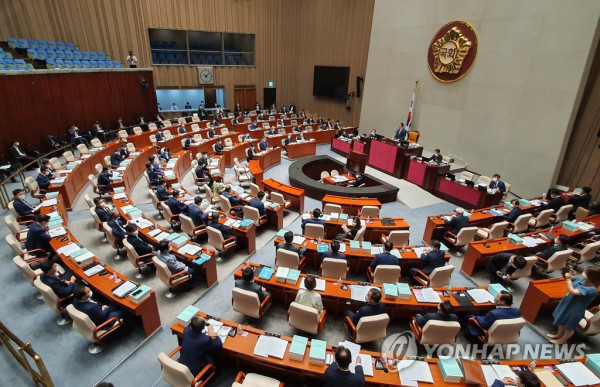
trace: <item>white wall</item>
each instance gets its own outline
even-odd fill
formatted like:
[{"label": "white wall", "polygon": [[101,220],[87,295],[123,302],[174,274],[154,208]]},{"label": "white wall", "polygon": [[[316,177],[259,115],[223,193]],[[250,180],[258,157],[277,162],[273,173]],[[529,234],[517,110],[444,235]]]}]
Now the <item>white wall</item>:
[{"label": "white wall", "polygon": [[[451,153],[462,157],[470,170],[487,175],[498,173],[512,186],[511,191],[525,197],[539,195],[549,187],[561,156],[561,150],[570,130],[572,116],[577,104],[583,77],[587,75],[587,64],[600,16],[600,0],[376,0],[375,5],[360,124],[361,132],[377,127],[378,133],[391,136],[399,122],[405,122],[415,79],[419,80],[413,129],[421,131],[420,143],[430,150],[439,147],[445,155]],[[479,43],[477,57],[471,70],[462,80],[444,85],[433,78],[427,67],[427,49],[436,31],[445,24],[455,20],[467,21],[475,28]]]}]

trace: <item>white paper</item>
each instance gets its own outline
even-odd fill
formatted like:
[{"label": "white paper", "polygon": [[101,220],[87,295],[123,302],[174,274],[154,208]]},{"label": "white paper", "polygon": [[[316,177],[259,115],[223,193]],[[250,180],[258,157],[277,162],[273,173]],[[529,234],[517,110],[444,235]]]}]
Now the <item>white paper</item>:
[{"label": "white paper", "polygon": [[254,349],[254,355],[265,357],[272,356],[280,359],[284,359],[283,358],[287,349],[288,343],[287,341],[271,336],[261,335],[258,339],[256,345]]},{"label": "white paper", "polygon": [[81,248],[76,244],[74,243],[70,243],[62,247],[57,250],[58,253],[63,255],[68,256],[73,252],[77,251]]},{"label": "white paper", "polygon": [[161,229],[157,228],[156,229],[149,232],[148,235],[151,237],[153,237],[161,233],[162,231]]},{"label": "white paper", "polygon": [[131,220],[131,222],[136,224],[139,228],[144,229],[145,229],[152,226],[153,224],[153,223],[144,218],[136,218],[138,219]]},{"label": "white paper", "polygon": [[425,302],[432,303],[440,303],[441,301],[440,297],[439,296],[436,291],[432,288],[423,288],[422,291],[423,296],[425,300]]},{"label": "white paper", "polygon": [[433,384],[433,377],[428,363],[424,361],[410,360],[401,360],[398,365],[400,382],[404,385],[414,385],[410,382],[413,381],[428,383]]},{"label": "white paper", "polygon": [[489,302],[494,303],[494,296],[485,289],[471,289],[466,292],[472,297],[475,302],[475,303],[480,304]]},{"label": "white paper", "polygon": [[[316,279],[316,286],[314,290],[319,291],[325,291],[326,281],[322,279]],[[304,280],[302,280],[300,285],[300,289],[306,289],[304,282]]]},{"label": "white paper", "polygon": [[340,248],[339,252],[341,253],[345,253],[346,251],[346,247],[348,246],[344,243],[342,243],[340,244]]},{"label": "white paper", "polygon": [[354,285],[350,285],[351,293],[351,300],[366,302],[366,296],[369,290],[374,289],[379,289],[378,287],[372,286]]},{"label": "white paper", "polygon": [[230,226],[230,227],[237,221],[234,219],[227,219],[225,223],[226,226]]},{"label": "white paper", "polygon": [[487,386],[490,387],[498,377],[491,365],[481,365],[481,368],[483,372]]},{"label": "white paper", "polygon": [[[362,366],[364,375],[369,376],[373,376],[374,374],[372,360],[371,356],[367,354],[360,354],[357,356],[361,358],[361,363],[360,365]],[[355,361],[353,362],[354,366],[351,368],[351,372],[355,372],[356,363]],[[354,357],[353,360],[355,359]]]},{"label": "white paper", "polygon": [[302,214],[302,220],[305,220],[310,218],[311,217],[310,214],[306,213]]},{"label": "white paper", "polygon": [[499,381],[506,377],[510,377],[511,378],[516,379],[516,375],[515,374],[512,370],[510,366],[506,365],[494,364],[492,367],[498,377]]},{"label": "white paper", "polygon": [[94,275],[103,270],[104,268],[102,265],[98,264],[93,267],[85,271],[84,272],[85,275],[89,277]]},{"label": "white paper", "polygon": [[193,244],[192,244],[189,243],[178,249],[179,253],[191,255],[196,255],[201,249],[202,248]]},{"label": "white paper", "polygon": [[413,250],[418,258],[420,258],[422,253],[426,252],[425,251],[425,249],[420,247],[415,247]]},{"label": "white paper", "polygon": [[45,200],[42,202],[42,206],[45,207],[53,206],[57,204],[57,200],[56,198],[52,198],[54,199]]},{"label": "white paper", "polygon": [[121,207],[121,212],[122,210],[125,214],[130,208],[133,208],[133,205],[128,205]]},{"label": "white paper", "polygon": [[[391,254],[398,258],[402,258],[402,257],[398,249],[392,249]],[[373,255],[373,248],[371,248],[371,252]]]},{"label": "white paper", "polygon": [[575,387],[580,386],[595,385],[600,383],[600,378],[599,378],[581,362],[574,362],[570,363],[558,364],[555,366]]},{"label": "white paper", "polygon": [[127,196],[127,194],[123,192],[121,193],[114,194],[114,199],[125,199]]},{"label": "white paper", "polygon": [[88,252],[74,258],[75,262],[79,263],[87,260],[94,257],[94,255],[92,252],[88,251]]},{"label": "white paper", "polygon": [[300,245],[301,245],[305,242],[305,238],[303,236],[295,235],[293,239],[293,244]]},{"label": "white paper", "polygon": [[383,248],[382,247],[372,246],[371,249],[371,254],[373,255],[377,255],[383,252]]},{"label": "white paper", "polygon": [[61,236],[66,234],[66,231],[63,226],[52,229],[50,229],[49,232],[50,236],[53,237]]},{"label": "white paper", "polygon": [[167,232],[161,232],[153,238],[159,242],[163,240],[171,234]]}]

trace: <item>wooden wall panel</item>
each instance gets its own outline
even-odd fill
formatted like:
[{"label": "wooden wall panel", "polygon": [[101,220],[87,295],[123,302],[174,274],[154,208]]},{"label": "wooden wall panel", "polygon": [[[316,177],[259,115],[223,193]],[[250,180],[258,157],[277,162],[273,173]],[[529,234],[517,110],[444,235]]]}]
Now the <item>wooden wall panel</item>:
[{"label": "wooden wall panel", "polygon": [[[347,111],[345,102],[312,97],[313,65],[350,66],[349,91],[355,91],[356,76],[365,76],[374,0],[305,0],[301,1],[279,0],[63,0],[0,0],[3,10],[0,14],[0,39],[11,37],[71,41],[83,50],[104,51],[112,58],[123,62],[129,49],[133,49],[140,61],[140,67],[152,67],[147,28],[161,28],[254,33],[256,37],[256,66],[247,68],[215,67],[215,85],[225,87],[228,108],[234,106],[234,89],[236,85],[254,85],[260,90],[270,81],[274,81],[278,94],[277,98],[280,105],[294,103],[298,106],[350,124],[359,124],[361,101],[355,98],[349,105],[352,109]],[[156,86],[181,87],[197,86],[197,69],[193,66],[154,66]]]},{"label": "wooden wall panel", "polygon": [[[96,119],[104,126],[113,126],[120,115],[127,121],[132,121],[141,114],[148,118],[155,113],[156,99],[151,71],[138,70],[134,71],[74,72],[53,72],[25,73],[0,76],[0,90],[7,90],[0,102],[0,114],[3,118],[0,133],[0,157],[4,158],[11,142],[17,140],[26,145],[32,145],[39,149],[45,149],[45,137],[49,132],[60,137],[66,136],[68,127],[73,124],[84,130],[89,130]],[[150,87],[145,89],[140,86],[142,76],[150,83]]]}]

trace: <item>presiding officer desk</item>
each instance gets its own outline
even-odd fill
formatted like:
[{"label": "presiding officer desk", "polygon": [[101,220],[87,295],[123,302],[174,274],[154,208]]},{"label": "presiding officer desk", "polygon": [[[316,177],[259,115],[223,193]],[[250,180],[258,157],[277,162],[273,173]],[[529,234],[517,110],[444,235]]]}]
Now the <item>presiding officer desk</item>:
[{"label": "presiding officer desk", "polygon": [[[309,356],[311,341],[308,341],[303,360],[299,361],[290,359],[289,354],[292,337],[286,336],[280,336],[279,338],[288,342],[283,359],[279,359],[275,357],[262,357],[254,354],[254,349],[260,336],[268,333],[263,330],[248,326],[243,326],[244,333],[238,332],[234,337],[228,336],[223,345],[222,354],[235,362],[235,367],[242,369],[257,369],[259,373],[266,373],[274,376],[279,375],[301,382],[307,385],[321,385],[324,380],[324,374],[328,366],[327,364],[319,365],[309,363]],[[394,356],[387,354],[388,363],[385,370],[378,370],[373,366],[373,376],[365,376],[365,383],[369,386],[401,386],[395,363],[389,363]],[[464,380],[459,383],[453,383],[445,382],[440,369],[437,364],[438,359],[433,358],[420,359],[427,362],[433,379],[433,384],[427,383],[419,383],[419,386],[439,386],[443,387],[460,386],[467,386]],[[560,372],[553,367],[561,362],[555,359],[549,360],[537,360],[535,372],[545,368],[557,376]],[[206,320],[215,319],[224,325],[233,328],[238,328],[237,323],[209,315],[201,311],[196,314]],[[171,333],[177,337],[178,345],[181,345],[183,333],[185,327],[177,322],[171,324]],[[500,364],[512,367],[527,367],[532,360],[510,360],[500,362]],[[381,360],[385,363],[381,353],[361,349],[360,353],[371,357],[373,363],[377,360]],[[333,355],[337,347],[327,344],[326,353]],[[574,361],[583,362],[587,359],[583,358]],[[486,364],[478,360],[477,364]]]},{"label": "presiding officer desk", "polygon": [[[360,273],[366,273],[367,268],[371,263],[376,255],[371,252],[363,250],[361,245],[356,252],[351,251],[348,242],[340,242],[340,245],[345,245],[343,253],[346,257],[350,268],[356,276]],[[415,251],[415,246],[407,246],[403,249],[397,249],[401,257],[398,261],[402,271],[402,275],[409,276],[410,268],[421,268],[426,265],[420,258]],[[306,241],[301,245],[295,244],[296,247],[306,247],[305,255],[308,265],[312,265],[316,270],[320,267],[322,259],[320,253],[318,253],[318,242],[315,238],[305,237]],[[283,237],[277,235],[274,240],[274,245],[285,242]],[[331,240],[327,240],[323,239],[320,243],[328,245],[328,251],[331,251],[330,246]],[[445,252],[445,261],[448,262],[450,258],[449,254]],[[378,247],[382,248],[382,245],[372,246],[373,247]]]},{"label": "presiding officer desk", "polygon": [[[94,256],[92,262],[103,265],[107,273],[106,275],[97,274],[90,276],[86,275],[83,268],[78,265],[73,259],[58,252],[58,250],[71,243],[77,244],[82,247],[68,229],[68,219],[62,197],[60,194],[57,199],[56,211],[60,214],[63,220],[63,225],[67,231],[67,235],[55,237],[50,241],[51,248],[55,251],[62,262],[77,278],[81,280],[94,291],[95,294],[100,295],[114,305],[140,318],[146,336],[148,337],[159,328],[161,324],[160,319],[155,291],[151,289],[149,297],[137,304],[131,301],[128,296],[123,298],[116,297],[112,292],[115,288],[129,279],[108,265],[103,263],[98,257]],[[54,207],[43,207],[39,210],[42,215],[50,213],[54,211]]]},{"label": "presiding officer desk", "polygon": [[[365,305],[365,300],[352,300],[352,286],[363,285],[355,281],[342,280],[342,284],[347,285],[347,290],[342,289],[338,279],[322,277],[326,281],[325,292],[316,290],[321,295],[324,308],[335,316],[339,316],[346,308],[355,310]],[[417,313],[437,312],[438,303],[431,303],[417,302],[415,296],[411,293],[410,299],[391,299],[383,297],[381,301],[386,305],[387,312],[391,319],[408,320]],[[300,278],[296,284],[278,282],[274,273],[269,280],[264,280],[255,274],[254,281],[264,287],[270,292],[273,299],[283,302],[286,306],[294,300],[306,274],[300,274]],[[477,304],[464,295],[469,302],[469,306],[463,306],[454,298],[454,294],[463,293],[467,288],[452,288],[453,296],[444,296],[443,292],[448,288],[436,289],[442,301],[449,300],[454,307],[456,313],[462,313],[483,314],[497,307],[492,303]],[[235,279],[242,279],[242,269],[249,264],[256,272],[262,265],[247,262],[238,267],[234,274]],[[381,284],[374,284],[373,287],[381,288]],[[479,288],[488,288],[483,286]]]},{"label": "presiding officer desk", "polygon": [[552,241],[545,237],[544,234],[551,234],[556,238],[562,235],[568,237],[571,242],[585,237],[590,231],[594,231],[600,229],[600,215],[595,215],[581,220],[589,224],[593,227],[585,231],[578,228],[574,231],[569,230],[561,225],[549,228],[539,230],[523,235],[536,238],[540,238],[544,241],[533,247],[528,247],[523,244],[517,245],[510,243],[506,237],[500,238],[493,240],[486,240],[470,242],[464,257],[461,269],[467,275],[472,275],[475,269],[484,267],[492,256],[499,253],[512,253],[521,255],[534,254],[545,249],[551,245]]}]

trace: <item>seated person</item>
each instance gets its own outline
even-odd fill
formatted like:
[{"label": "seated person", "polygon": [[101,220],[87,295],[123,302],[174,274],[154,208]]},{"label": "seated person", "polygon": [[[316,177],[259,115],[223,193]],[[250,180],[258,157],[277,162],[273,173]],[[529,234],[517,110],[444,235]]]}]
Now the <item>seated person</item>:
[{"label": "seated person", "polygon": [[211,126],[208,131],[208,137],[211,138],[218,137],[218,134],[215,128]]},{"label": "seated person", "polygon": [[[139,256],[150,254],[153,252],[153,246],[141,240],[138,235],[138,227],[135,223],[130,223],[125,226],[125,230],[127,233],[126,241],[131,244],[134,249]],[[141,260],[146,263],[150,263],[153,257],[145,257]]]},{"label": "seated person", "polygon": [[158,200],[161,201],[167,201],[170,197],[166,184],[165,180],[161,178],[159,178],[158,183],[158,185],[156,189],[156,195]]},{"label": "seated person", "polygon": [[361,228],[362,226],[362,222],[359,216],[354,216],[352,219],[353,226],[350,228],[345,224],[343,224],[341,228],[342,228],[343,233],[336,235],[335,239],[341,240],[343,239],[347,239],[354,240],[355,237],[358,232]]},{"label": "seated person", "polygon": [[47,228],[50,218],[48,215],[42,215],[38,217],[37,222],[31,223],[28,230],[25,245],[27,251],[42,249],[39,251],[35,251],[34,255],[39,258],[52,253],[53,251],[49,243],[52,238]]},{"label": "seated person", "polygon": [[[87,286],[79,285],[75,291],[74,295],[75,299],[73,305],[76,309],[86,314],[96,326],[100,325],[114,317],[121,321],[122,326],[111,335],[114,337],[123,337],[133,332],[135,320],[129,315],[114,306],[103,305],[91,299],[92,293],[91,289]],[[109,327],[113,327],[118,322],[116,322]]]},{"label": "seated person", "polygon": [[42,166],[40,170],[40,172],[36,178],[36,182],[37,182],[39,188],[43,190],[47,190],[50,186],[51,185],[50,180],[48,177],[49,170],[47,166]]},{"label": "seated person", "polygon": [[259,127],[256,122],[252,122],[249,126],[249,130],[255,130],[259,129]]},{"label": "seated person", "polygon": [[184,150],[188,150],[191,145],[194,144],[195,144],[193,139],[193,135],[191,133],[188,137],[188,138],[185,139],[183,147]]},{"label": "seated person", "polygon": [[289,133],[284,141],[284,147],[285,147],[290,144],[295,142],[292,138],[291,132],[290,135]]},{"label": "seated person", "polygon": [[377,254],[369,266],[374,273],[377,266],[380,265],[400,265],[397,257],[391,254],[394,247],[392,241],[386,241],[384,244],[384,252]]},{"label": "seated person", "polygon": [[173,190],[172,195],[173,196],[168,199],[167,204],[170,210],[173,215],[178,215],[182,213],[187,215],[189,213],[189,209],[188,205],[182,202],[182,198],[180,194],[179,190]]},{"label": "seated person", "polygon": [[332,240],[331,244],[330,245],[330,250],[332,251],[327,251],[323,253],[321,253],[321,260],[322,262],[325,258],[342,259],[347,261],[346,258],[345,254],[339,253],[340,247],[340,242],[337,240]]},{"label": "seated person", "polygon": [[164,240],[160,242],[158,250],[156,253],[156,257],[164,263],[166,264],[171,274],[171,275],[176,274],[180,272],[185,271],[191,276],[193,282],[197,282],[200,272],[179,261],[171,251],[171,247],[169,241]]},{"label": "seated person", "polygon": [[373,139],[377,139],[377,135],[378,137],[376,130],[377,129],[372,129],[371,133],[370,133],[369,137]]},{"label": "seated person", "polygon": [[274,128],[271,127],[271,128],[264,132],[264,135],[267,136],[274,136],[276,134]]},{"label": "seated person", "polygon": [[420,269],[416,268],[411,268],[410,271],[411,275],[414,277],[417,271],[419,270],[428,276],[437,268],[445,265],[445,255],[444,251],[440,250],[441,244],[438,240],[432,239],[430,243],[431,251],[422,253],[420,257],[421,261],[425,262],[425,266]]},{"label": "seated person", "polygon": [[565,204],[564,201],[560,195],[561,195],[561,191],[555,188],[552,188],[550,195],[551,197],[549,201],[550,202],[544,203],[540,206],[543,210],[548,209],[553,209],[555,213]]},{"label": "seated person", "polygon": [[203,198],[197,195],[194,199],[194,204],[189,206],[189,216],[193,221],[195,228],[202,225],[206,225],[208,221],[208,215],[203,212],[200,206],[203,200]]},{"label": "seated person", "polygon": [[129,157],[129,152],[127,148],[127,144],[126,140],[124,140],[121,145],[121,146],[118,150],[121,157],[125,158]]},{"label": "seated person", "polygon": [[189,325],[184,329],[180,353],[179,363],[186,365],[194,377],[207,365],[215,363],[216,357],[222,348],[222,341],[214,330],[212,326],[206,327],[206,333],[203,332],[206,325],[205,319],[199,316],[195,316]]},{"label": "seated person", "polygon": [[443,162],[443,157],[441,154],[441,153],[440,149],[435,149],[434,154],[429,161],[434,162],[439,165],[440,164]]},{"label": "seated person", "polygon": [[218,139],[216,143],[214,145],[215,154],[218,155],[222,155],[223,153],[223,148],[224,150],[223,143],[222,145],[221,139]]},{"label": "seated person", "polygon": [[25,191],[22,189],[16,189],[12,191],[13,195],[13,206],[15,210],[19,215],[24,217],[29,216],[32,220],[34,215],[39,214],[39,210],[41,206],[41,204],[37,206],[33,206],[25,200]]},{"label": "seated person", "polygon": [[304,284],[306,289],[299,289],[299,290],[294,301],[302,305],[316,309],[320,315],[323,310],[323,306],[321,296],[319,293],[315,292],[316,285],[316,281],[315,277],[311,275],[307,275],[304,279]]},{"label": "seated person", "polygon": [[523,256],[509,253],[498,253],[491,257],[486,267],[486,270],[489,275],[490,283],[500,283],[510,285],[511,281],[512,281],[511,276],[516,270],[524,268],[526,266],[527,262]]},{"label": "seated person", "polygon": [[526,369],[517,370],[514,372],[517,377],[516,379],[507,376],[501,379],[503,380],[495,379],[491,387],[517,386],[528,387],[541,387],[541,383],[538,377],[535,373],[530,367]]},{"label": "seated person", "polygon": [[323,225],[324,228],[325,226],[325,221],[319,218],[322,216],[322,212],[319,208],[315,208],[312,213],[312,218],[304,219],[302,222],[301,227],[304,234],[304,232],[306,224],[318,224]]},{"label": "seated person", "polygon": [[149,163],[146,163],[146,172],[150,181],[150,183],[151,187],[159,185],[158,184],[159,180],[162,176],[156,172],[153,168],[151,162],[147,162]]},{"label": "seated person", "polygon": [[163,147],[159,156],[159,162],[165,167],[168,162],[172,157],[171,152],[170,154],[170,149],[166,147]]},{"label": "seated person", "polygon": [[238,198],[237,194],[231,191],[231,187],[230,185],[226,185],[225,189],[222,195],[228,200],[232,207],[231,208],[230,213],[235,216],[240,215],[243,211],[243,206],[242,208],[243,201],[239,196]]},{"label": "seated person", "polygon": [[110,215],[109,214],[110,208],[107,203],[105,199],[97,197],[95,199],[94,197],[95,208],[95,212],[101,222],[106,222],[110,219]]},{"label": "seated person", "polygon": [[258,145],[259,151],[265,151],[269,148],[268,143],[265,137],[263,137],[259,143]]},{"label": "seated person", "polygon": [[[496,309],[493,310],[483,315],[478,316],[468,315],[464,315],[458,320],[461,322],[461,326],[467,330],[464,335],[471,343],[479,343],[477,336],[484,334],[479,327],[488,330],[496,320],[505,319],[511,319],[521,317],[521,311],[517,308],[511,307],[513,300],[512,294],[506,291],[501,291],[495,298]],[[478,326],[468,320],[472,318],[476,319]]]},{"label": "seated person", "polygon": [[266,214],[267,210],[264,205],[263,200],[265,196],[265,192],[261,190],[257,193],[257,197],[251,199],[249,205],[252,207],[256,208],[259,212],[260,216],[262,216]]},{"label": "seated person", "polygon": [[118,211],[113,209],[109,212],[110,218],[107,222],[107,224],[111,229],[113,235],[118,241],[120,247],[122,247],[122,242],[127,235],[125,228],[128,224],[125,220],[121,219]]},{"label": "seated person", "polygon": [[281,119],[279,119],[276,124],[278,127],[282,127],[286,125],[285,124],[283,120]]},{"label": "seated person", "polygon": [[548,267],[548,263],[546,262],[553,254],[557,252],[566,250],[569,239],[566,235],[561,235],[554,240],[554,246],[549,247],[541,252],[537,253],[535,256],[539,258],[535,264],[535,267],[539,269],[545,269]]},{"label": "seated person", "polygon": [[112,186],[111,185],[112,174],[110,171],[109,167],[103,165],[102,170],[98,176],[97,180],[98,188],[101,193],[112,192],[113,190]]},{"label": "seated person", "polygon": [[357,358],[354,373],[350,371],[349,367],[352,362],[352,355],[349,349],[342,346],[336,348],[335,357],[335,361],[329,365],[325,372],[325,386],[330,387],[344,386],[349,387],[361,387],[365,385],[365,379],[360,357]]},{"label": "seated person", "polygon": [[591,194],[592,190],[591,187],[582,187],[582,192],[579,194],[573,194],[568,202],[573,205],[572,213],[574,214],[577,208],[581,207],[589,210],[590,203],[592,198]]},{"label": "seated person", "polygon": [[246,133],[242,135],[241,142],[247,142],[252,141],[252,137],[248,134],[250,133]]},{"label": "seated person", "polygon": [[298,133],[302,132],[302,126],[296,126],[294,127],[293,128],[293,132],[297,132]]},{"label": "seated person", "polygon": [[500,180],[500,175],[498,174],[494,174],[492,180],[489,184],[489,188],[493,190],[497,190],[500,192],[504,193],[506,192],[506,188],[505,183]]},{"label": "seated person", "polygon": [[149,157],[149,161],[154,172],[160,176],[164,176],[164,173],[161,168],[156,161],[157,161],[155,155],[153,155]]},{"label": "seated person", "polygon": [[40,269],[44,272],[40,276],[41,282],[50,287],[57,296],[62,299],[74,294],[76,283],[75,285],[76,279],[73,275],[65,274],[62,278],[57,270],[57,264],[51,261],[46,260],[41,262]]},{"label": "seated person", "polygon": [[161,133],[160,132],[156,132],[154,135],[157,142],[164,142],[164,140]]},{"label": "seated person", "polygon": [[354,180],[348,184],[348,186],[357,187],[358,187],[364,183],[365,183],[363,175],[359,172],[358,171],[355,175]]},{"label": "seated person", "polygon": [[336,123],[335,123],[333,128],[336,130],[341,130],[341,125],[339,120],[336,120]]},{"label": "seated person", "polygon": [[297,142],[306,141],[306,137],[305,139],[304,134],[303,132],[300,132],[298,136],[297,135],[296,140]]},{"label": "seated person", "polygon": [[213,196],[218,198],[224,191],[226,186],[231,183],[228,182],[223,184],[223,177],[219,175],[214,176],[214,177],[212,189],[213,189]]},{"label": "seated person", "polygon": [[293,242],[294,235],[292,231],[288,231],[284,234],[284,238],[285,242],[281,243],[277,243],[276,250],[280,248],[297,253],[300,259],[304,254],[305,250],[304,246],[301,248],[294,245]]},{"label": "seated person", "polygon": [[182,123],[179,127],[178,130],[178,134],[186,134],[187,132],[187,128],[186,130],[185,124]]},{"label": "seated person", "polygon": [[255,282],[254,281],[254,270],[250,267],[244,267],[242,270],[242,279],[235,280],[235,287],[252,292],[256,293],[258,296],[261,303],[266,297],[270,295],[265,288]]},{"label": "seated person", "polygon": [[209,219],[208,226],[216,229],[220,231],[221,231],[224,240],[226,240],[232,237],[232,229],[230,226],[226,226],[226,225],[219,222],[220,215],[217,211],[213,211],[210,216]]},{"label": "seated person", "polygon": [[450,232],[455,235],[459,235],[458,234],[462,228],[467,227],[469,223],[469,219],[463,215],[465,211],[463,208],[459,207],[455,209],[454,213],[450,219],[444,221],[445,226],[448,227]]},{"label": "seated person", "polygon": [[519,206],[519,200],[517,199],[512,199],[510,203],[512,207],[511,211],[503,216],[503,219],[511,223],[514,223],[518,217],[522,214],[522,211]]},{"label": "seated person", "polygon": [[425,315],[417,314],[415,316],[417,325],[422,328],[428,321],[432,320],[447,321],[451,322],[453,321],[458,322],[458,318],[456,314],[454,314],[454,308],[449,300],[446,300],[438,304],[438,312],[432,313],[426,313]]},{"label": "seated person", "polygon": [[110,159],[111,168],[115,168],[116,169],[124,159],[124,158],[121,154],[119,149],[117,149],[111,154]]},{"label": "seated person", "polygon": [[349,310],[345,310],[345,316],[349,317],[354,325],[357,325],[361,317],[372,316],[378,315],[379,314],[386,313],[385,303],[380,302],[382,296],[380,290],[376,288],[373,288],[367,292],[367,305],[362,307],[355,313]]}]

